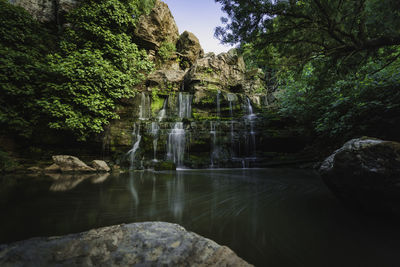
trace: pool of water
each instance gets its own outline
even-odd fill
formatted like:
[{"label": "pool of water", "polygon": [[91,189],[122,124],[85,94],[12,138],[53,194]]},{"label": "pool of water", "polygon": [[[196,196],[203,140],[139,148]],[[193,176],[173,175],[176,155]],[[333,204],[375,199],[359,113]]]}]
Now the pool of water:
[{"label": "pool of water", "polygon": [[258,266],[400,266],[400,232],[399,221],[389,218],[383,218],[366,215],[344,208],[329,191],[314,172],[301,170],[279,169],[226,169],[222,170],[186,170],[170,172],[132,172],[128,174],[115,175],[35,176],[0,176],[0,244],[37,236],[49,236],[80,232],[93,228],[123,223],[150,221],[163,221],[177,223],[192,231],[229,247],[247,261]]}]

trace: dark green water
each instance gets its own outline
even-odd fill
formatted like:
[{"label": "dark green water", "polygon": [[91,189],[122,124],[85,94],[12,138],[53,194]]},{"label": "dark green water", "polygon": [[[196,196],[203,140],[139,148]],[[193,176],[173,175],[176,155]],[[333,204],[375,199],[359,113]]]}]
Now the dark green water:
[{"label": "dark green water", "polygon": [[159,173],[139,172],[115,176],[26,177],[6,176],[0,178],[0,244],[37,236],[59,235],[84,231],[93,228],[116,224],[146,221],[166,221],[180,224],[189,230],[228,246],[244,259],[258,266],[400,266],[400,224],[392,219],[367,216],[344,208],[332,195],[314,172],[296,170],[274,169],[234,169],[229,170],[195,170]]}]

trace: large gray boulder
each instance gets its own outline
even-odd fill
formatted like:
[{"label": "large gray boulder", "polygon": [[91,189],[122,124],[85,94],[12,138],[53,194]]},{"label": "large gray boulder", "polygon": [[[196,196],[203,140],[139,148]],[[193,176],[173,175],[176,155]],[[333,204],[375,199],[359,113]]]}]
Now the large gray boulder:
[{"label": "large gray boulder", "polygon": [[202,57],[204,56],[204,52],[200,44],[199,40],[193,33],[186,31],[180,35],[178,42],[177,40],[176,48],[181,60],[181,67],[184,69],[188,68],[194,64],[197,59]]},{"label": "large gray boulder", "polygon": [[168,5],[158,0],[156,0],[154,6],[149,15],[144,15],[140,17],[134,33],[134,37],[135,41],[145,48],[149,50],[156,50],[160,47],[163,42],[169,42],[175,45],[179,37],[179,33],[178,28],[174,19],[169,9]]},{"label": "large gray boulder", "polygon": [[86,232],[58,237],[36,238],[0,246],[0,266],[6,266],[127,266],[251,266],[240,258],[227,247],[221,246],[210,240],[188,231],[178,225],[160,222],[149,222],[114,226],[91,230]]},{"label": "large gray boulder", "polygon": [[72,9],[77,6],[80,0],[60,0],[56,1],[48,0],[11,0],[10,2],[14,4],[22,7],[30,13],[33,17],[42,22],[47,22],[56,21],[58,16],[63,15],[67,13]]},{"label": "large gray boulder", "polygon": [[238,54],[237,49],[232,49],[226,53],[222,53],[218,55],[211,53],[206,54],[203,58],[198,59],[190,69],[185,77],[185,88],[190,91],[205,90],[225,90],[233,92],[243,92],[243,84],[245,80],[245,64],[242,56]]},{"label": "large gray boulder", "polygon": [[55,164],[59,167],[62,172],[95,172],[96,170],[88,166],[78,158],[73,156],[67,155],[55,155],[57,156],[52,156],[54,163]]},{"label": "large gray boulder", "polygon": [[400,214],[400,143],[365,137],[363,138],[350,140],[337,150],[322,163],[319,170],[323,179],[329,188],[341,199],[350,204],[354,204],[360,206],[366,210],[376,212],[391,212]]}]

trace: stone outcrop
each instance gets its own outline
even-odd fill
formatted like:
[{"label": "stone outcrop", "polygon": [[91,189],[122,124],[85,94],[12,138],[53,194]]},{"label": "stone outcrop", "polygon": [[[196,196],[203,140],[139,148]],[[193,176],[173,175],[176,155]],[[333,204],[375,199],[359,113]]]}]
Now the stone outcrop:
[{"label": "stone outcrop", "polygon": [[61,0],[57,1],[47,0],[11,0],[10,2],[14,4],[22,7],[30,13],[33,17],[42,22],[46,22],[57,21],[59,16],[61,16],[65,14],[75,7],[79,2],[79,0]]},{"label": "stone outcrop", "polygon": [[186,72],[181,70],[177,70],[166,69],[162,70],[157,70],[150,74],[147,79],[147,86],[150,88],[157,88],[162,90],[166,89],[170,89],[179,90],[184,79],[185,74]]},{"label": "stone outcrop", "polygon": [[175,21],[168,7],[168,5],[158,0],[156,0],[155,5],[151,11],[149,15],[142,16],[140,17],[136,28],[134,33],[134,37],[135,41],[145,48],[149,50],[157,50],[163,42],[169,42],[175,44],[179,38],[179,34],[177,26]]},{"label": "stone outcrop", "polygon": [[57,155],[52,157],[54,164],[58,166],[62,172],[95,172],[96,170],[86,165],[86,164],[76,157],[68,155]]},{"label": "stone outcrop", "polygon": [[190,91],[207,90],[213,90],[220,89],[235,92],[243,92],[243,84],[245,77],[245,64],[242,56],[239,55],[236,49],[232,49],[226,53],[222,53],[218,55],[211,53],[206,54],[203,58],[198,59],[190,69],[185,77],[185,88]]},{"label": "stone outcrop", "polygon": [[193,33],[186,31],[180,35],[178,42],[177,40],[176,48],[181,60],[180,66],[184,69],[185,69],[191,66],[195,63],[197,59],[202,57],[204,56],[204,52],[200,44],[199,40]]},{"label": "stone outcrop", "polygon": [[323,179],[327,185],[333,192],[337,196],[348,203],[356,204],[369,211],[378,212],[392,212],[400,214],[400,143],[364,137],[364,138],[350,140],[337,150],[323,162],[320,168],[320,172]]},{"label": "stone outcrop", "polygon": [[221,246],[210,240],[188,231],[179,225],[160,222],[149,222],[114,226],[91,230],[86,232],[58,237],[36,238],[0,246],[0,266],[7,266],[126,266],[226,266],[251,266],[239,257],[227,247]]}]

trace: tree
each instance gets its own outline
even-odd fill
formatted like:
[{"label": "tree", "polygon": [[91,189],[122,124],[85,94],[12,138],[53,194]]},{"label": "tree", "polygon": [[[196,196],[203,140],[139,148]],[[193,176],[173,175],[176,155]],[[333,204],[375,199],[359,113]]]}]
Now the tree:
[{"label": "tree", "polygon": [[222,5],[229,18],[223,18],[224,27],[218,27],[215,34],[224,42],[231,43],[253,43],[260,48],[270,45],[277,47],[282,57],[287,57],[289,64],[302,64],[319,56],[329,57],[336,60],[345,60],[349,62],[373,53],[384,47],[400,45],[400,2],[396,0],[353,0],[349,1],[337,0],[253,0],[249,1],[239,0],[215,0]]}]

